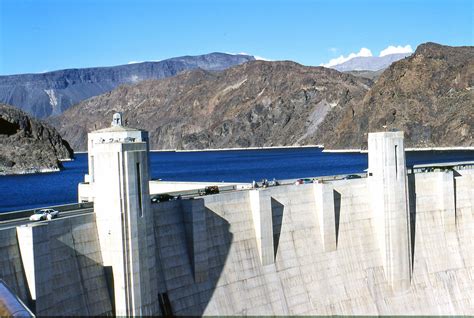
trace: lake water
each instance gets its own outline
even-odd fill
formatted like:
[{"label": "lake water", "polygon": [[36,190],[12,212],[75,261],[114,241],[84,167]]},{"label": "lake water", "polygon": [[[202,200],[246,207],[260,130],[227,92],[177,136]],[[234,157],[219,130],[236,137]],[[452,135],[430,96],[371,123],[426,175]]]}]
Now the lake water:
[{"label": "lake water", "polygon": [[[264,178],[269,179],[288,179],[329,175],[359,173],[367,168],[367,154],[353,153],[323,153],[320,148],[289,148],[287,149],[237,150],[225,151],[177,152],[154,152],[150,153],[151,174],[153,179],[159,179],[174,181],[210,181],[243,182],[259,181]],[[18,210],[77,202],[77,184],[82,181],[87,171],[87,154],[77,154],[74,161],[64,163],[64,169],[60,172],[11,176],[0,176],[0,212]],[[428,152],[407,152],[407,165],[427,163],[474,160],[474,151],[432,151]]]}]

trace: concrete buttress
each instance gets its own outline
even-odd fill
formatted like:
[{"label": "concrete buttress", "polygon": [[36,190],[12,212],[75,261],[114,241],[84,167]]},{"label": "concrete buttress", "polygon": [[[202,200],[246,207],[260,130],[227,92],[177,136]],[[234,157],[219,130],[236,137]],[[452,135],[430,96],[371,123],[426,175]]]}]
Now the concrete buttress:
[{"label": "concrete buttress", "polygon": [[318,184],[314,184],[314,188],[316,203],[316,211],[321,237],[325,251],[333,251],[336,249],[337,241],[336,224],[334,200],[334,189],[332,184],[316,183]]}]

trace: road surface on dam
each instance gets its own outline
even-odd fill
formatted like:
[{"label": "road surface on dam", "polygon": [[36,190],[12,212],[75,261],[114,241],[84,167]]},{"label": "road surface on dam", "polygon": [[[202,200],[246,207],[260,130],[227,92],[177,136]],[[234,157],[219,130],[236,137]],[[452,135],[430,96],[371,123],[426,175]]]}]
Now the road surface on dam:
[{"label": "road surface on dam", "polygon": [[24,225],[29,224],[36,224],[43,223],[54,222],[57,220],[70,217],[82,215],[93,212],[93,208],[82,208],[82,209],[60,212],[57,218],[47,221],[49,220],[41,221],[33,221],[29,220],[29,216],[27,217],[16,218],[11,220],[1,221],[0,222],[0,229],[3,229],[11,227],[15,227]]}]

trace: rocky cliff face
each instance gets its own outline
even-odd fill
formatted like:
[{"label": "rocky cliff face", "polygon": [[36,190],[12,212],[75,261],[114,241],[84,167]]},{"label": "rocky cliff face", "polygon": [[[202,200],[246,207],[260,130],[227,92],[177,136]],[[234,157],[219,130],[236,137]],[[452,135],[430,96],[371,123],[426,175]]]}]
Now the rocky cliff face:
[{"label": "rocky cliff face", "polygon": [[110,67],[105,67],[63,70],[38,74],[28,74],[0,76],[0,102],[15,106],[38,118],[43,118],[53,115],[58,115],[71,106],[93,96],[112,90],[122,84],[135,83],[147,79],[160,79],[175,75],[183,71],[198,68],[209,70],[220,70],[255,59],[251,56],[243,55],[235,55],[220,53],[212,53],[207,55],[178,57],[157,62],[148,62]]},{"label": "rocky cliff face", "polygon": [[160,80],[145,81],[135,85],[122,86],[111,92],[87,100],[69,109],[60,116],[51,120],[65,139],[69,141],[75,150],[87,150],[86,140],[87,132],[104,127],[116,111],[123,112],[125,120],[129,126],[142,128],[150,131],[151,145],[152,149],[194,149],[263,146],[303,145],[314,142],[311,138],[319,128],[324,119],[336,123],[346,109],[352,109],[360,102],[372,84],[370,80],[353,76],[322,67],[307,67],[291,62],[275,62],[253,61],[219,72],[208,72],[201,70],[190,71],[171,78]]},{"label": "rocky cliff face", "polygon": [[0,104],[0,175],[4,174],[27,173],[58,170],[61,166],[60,159],[71,159],[73,155],[72,150],[67,142],[62,139],[55,129],[44,123],[30,118],[23,112],[11,106]]},{"label": "rocky cliff face", "polygon": [[347,110],[340,120],[336,122],[328,121],[322,124],[327,128],[315,134],[313,140],[324,143],[329,148],[366,148],[366,132],[400,129],[405,131],[405,145],[409,147],[453,146],[474,146],[474,47],[452,47],[431,43],[427,43],[419,46],[412,56],[394,63],[385,71],[364,98],[362,102]]}]

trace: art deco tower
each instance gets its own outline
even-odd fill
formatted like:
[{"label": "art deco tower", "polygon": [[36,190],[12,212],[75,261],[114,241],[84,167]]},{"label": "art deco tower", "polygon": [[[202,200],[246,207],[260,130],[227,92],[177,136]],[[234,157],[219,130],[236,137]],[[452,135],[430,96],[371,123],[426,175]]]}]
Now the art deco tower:
[{"label": "art deco tower", "polygon": [[116,315],[150,315],[156,312],[152,304],[156,304],[152,296],[156,294],[151,289],[153,280],[154,252],[147,246],[153,246],[153,222],[150,204],[149,193],[148,132],[122,126],[122,115],[118,113],[113,116],[112,127],[92,132],[88,135],[89,177],[90,186],[94,194],[94,209],[103,259],[103,266],[110,271],[113,277],[113,289]]}]

